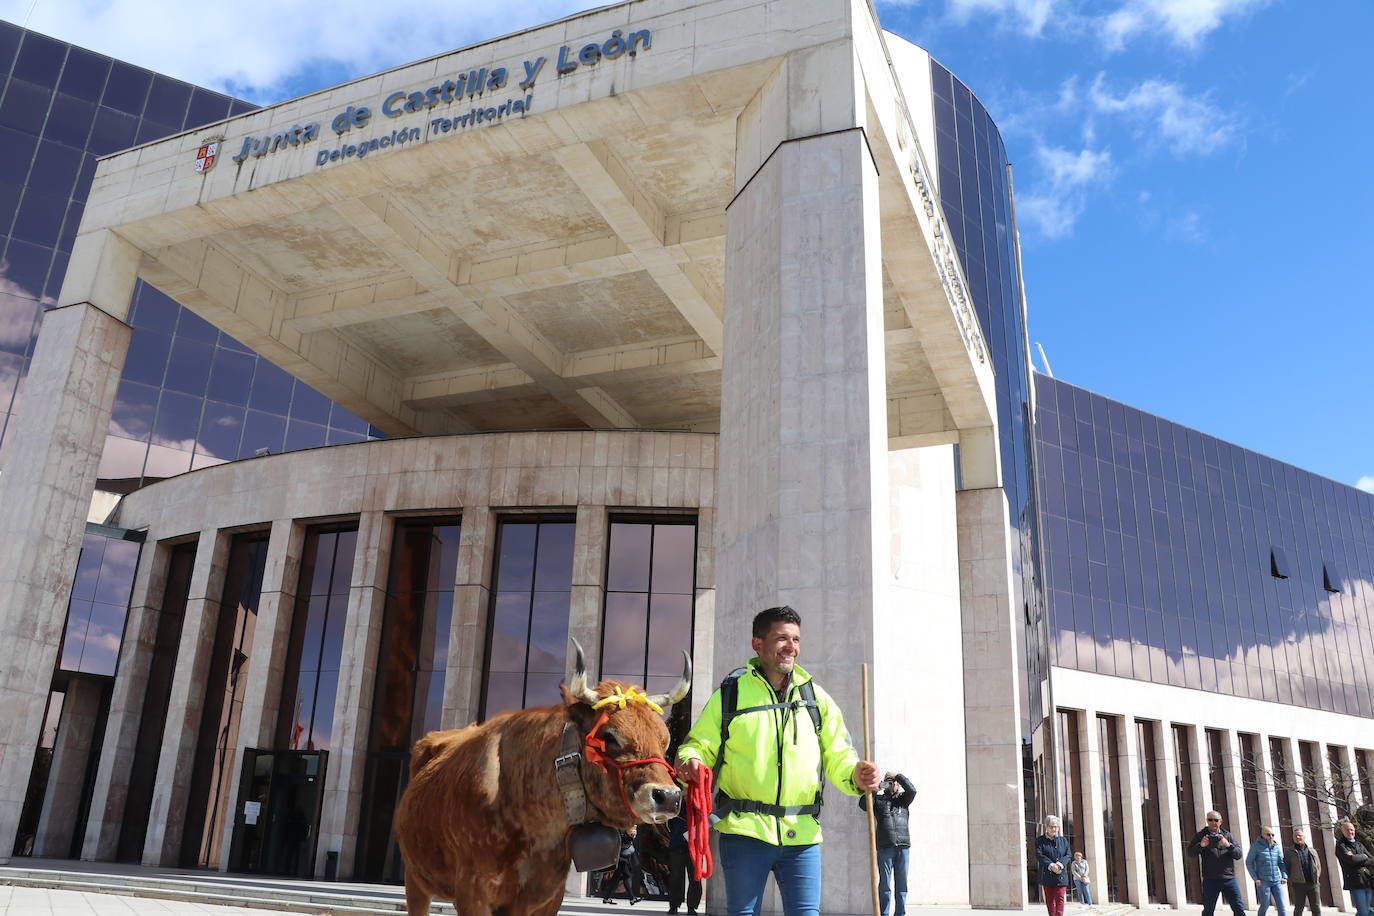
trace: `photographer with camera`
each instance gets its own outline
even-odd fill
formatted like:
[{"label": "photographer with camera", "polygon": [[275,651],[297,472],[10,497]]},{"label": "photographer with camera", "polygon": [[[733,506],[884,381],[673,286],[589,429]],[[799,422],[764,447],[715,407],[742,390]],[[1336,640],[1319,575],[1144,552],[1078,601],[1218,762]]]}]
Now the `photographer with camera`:
[{"label": "photographer with camera", "polygon": [[1242,858],[1242,853],[1232,834],[1223,829],[1221,814],[1216,811],[1208,811],[1206,815],[1207,825],[1197,832],[1188,846],[1188,853],[1199,857],[1201,861],[1203,916],[1213,916],[1218,895],[1223,897],[1236,916],[1246,916],[1235,874],[1235,862]]},{"label": "photographer with camera", "polygon": [[[910,839],[908,823],[909,815],[908,809],[917,791],[909,779],[900,773],[887,772],[874,795],[874,812],[879,873],[879,893],[881,913],[886,916],[895,889],[895,904],[892,916],[905,916]],[[867,811],[867,796],[859,798],[859,808]]]}]

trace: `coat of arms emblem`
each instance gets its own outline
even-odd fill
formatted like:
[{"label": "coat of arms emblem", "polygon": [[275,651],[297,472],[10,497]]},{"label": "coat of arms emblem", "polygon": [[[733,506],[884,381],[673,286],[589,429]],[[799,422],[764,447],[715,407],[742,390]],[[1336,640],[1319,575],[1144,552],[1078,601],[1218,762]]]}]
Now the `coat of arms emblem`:
[{"label": "coat of arms emblem", "polygon": [[195,164],[195,172],[200,173],[208,172],[217,163],[220,144],[223,139],[222,135],[206,139],[198,149]]}]

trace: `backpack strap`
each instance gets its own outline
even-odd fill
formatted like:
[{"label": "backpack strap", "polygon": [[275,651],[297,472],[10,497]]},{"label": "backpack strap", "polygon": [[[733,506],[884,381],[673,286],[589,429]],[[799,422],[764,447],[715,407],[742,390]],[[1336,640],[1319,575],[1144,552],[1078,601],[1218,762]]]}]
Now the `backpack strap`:
[{"label": "backpack strap", "polygon": [[823,755],[818,758],[818,786],[813,803],[806,805],[782,806],[749,800],[733,799],[720,788],[720,774],[723,768],[730,727],[734,719],[743,714],[779,709],[796,711],[799,706],[805,708],[809,714],[819,745],[822,728],[822,718],[816,698],[813,682],[808,680],[797,687],[799,699],[785,702],[738,708],[739,679],[749,672],[745,666],[730,672],[720,684],[721,700],[721,742],[713,772],[716,798],[711,824],[732,813],[760,813],[779,817],[809,815],[818,818],[823,804],[824,760]]}]

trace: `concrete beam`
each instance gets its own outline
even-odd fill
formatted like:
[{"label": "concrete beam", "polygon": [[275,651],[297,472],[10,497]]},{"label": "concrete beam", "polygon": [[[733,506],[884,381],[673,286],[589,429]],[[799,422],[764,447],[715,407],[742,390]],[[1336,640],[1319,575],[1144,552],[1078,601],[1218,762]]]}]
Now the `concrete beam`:
[{"label": "concrete beam", "polygon": [[556,151],[555,158],[660,287],[688,323],[714,353],[721,353],[722,328],[720,299],[711,302],[709,288],[693,265],[681,263],[667,247],[665,234],[669,228],[669,218],[658,204],[639,188],[628,168],[601,142],[575,144]]},{"label": "concrete beam", "polygon": [[604,405],[588,401],[560,375],[564,356],[499,295],[477,300],[465,294],[458,279],[460,264],[392,194],[381,193],[335,203],[336,210],[413,277],[423,288],[441,293],[448,309],[543,389],[573,411],[587,426],[621,428],[630,417],[621,410],[602,411]]}]

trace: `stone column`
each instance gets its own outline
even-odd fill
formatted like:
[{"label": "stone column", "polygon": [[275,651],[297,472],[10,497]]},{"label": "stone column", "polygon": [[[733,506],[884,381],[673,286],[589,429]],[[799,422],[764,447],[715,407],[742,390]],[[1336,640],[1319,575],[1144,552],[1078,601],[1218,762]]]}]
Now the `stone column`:
[{"label": "stone column", "polygon": [[62,633],[71,586],[99,462],[131,332],[123,320],[129,306],[140,252],[108,232],[80,238],[69,264],[68,278],[82,278],[70,299],[65,288],[60,308],[46,312],[26,381],[25,404],[8,439],[4,473],[0,475],[0,708],[7,712],[0,720],[0,863],[6,862],[17,830]]},{"label": "stone column", "polygon": [[1180,823],[1178,809],[1178,789],[1179,767],[1170,722],[1154,723],[1158,761],[1158,775],[1161,799],[1161,841],[1164,852],[1164,876],[1167,900],[1174,909],[1186,904],[1186,869],[1190,865],[1185,861],[1182,851],[1182,841],[1192,833],[1188,825]]},{"label": "stone column", "polygon": [[1255,770],[1256,793],[1259,801],[1259,810],[1253,814],[1260,825],[1273,827],[1281,843],[1286,846],[1291,845],[1291,836],[1283,838],[1278,816],[1276,794],[1272,779],[1272,773],[1267,735],[1256,735],[1255,739],[1257,754],[1254,762]]},{"label": "stone column", "polygon": [[1083,851],[1090,864],[1090,875],[1093,879],[1094,900],[1107,904],[1109,863],[1106,856],[1105,829],[1103,822],[1104,800],[1102,782],[1102,750],[1096,711],[1089,708],[1081,714],[1079,746],[1081,758],[1080,771],[1085,781],[1083,796],[1086,810],[1082,819],[1084,827]]},{"label": "stone column", "polygon": [[[606,506],[584,506],[577,507],[569,616],[569,635],[577,640],[584,650],[587,669],[591,677],[596,678],[601,669],[600,658],[601,648],[606,562],[609,534]],[[570,643],[567,649],[566,677],[570,678],[575,664],[575,653]]]},{"label": "stone column", "polygon": [[[1307,824],[1308,843],[1315,848],[1325,849],[1325,868],[1322,881],[1329,881],[1337,908],[1344,912],[1353,911],[1353,902],[1348,892],[1342,889],[1343,881],[1335,851],[1335,836],[1332,828],[1320,829],[1315,825]],[[1313,741],[1312,768],[1310,772],[1303,769],[1300,748],[1295,746],[1295,761],[1292,765],[1304,788],[1320,797],[1328,769],[1321,744]],[[1334,825],[1337,815],[1334,807],[1319,800],[1316,804],[1319,821]],[[1304,821],[1310,820],[1307,796],[1300,795]]]},{"label": "stone column", "polygon": [[361,513],[352,572],[341,663],[316,856],[316,874],[323,874],[326,854],[330,851],[338,852],[338,876],[352,876],[355,855],[377,665],[384,612],[394,524],[381,510]]},{"label": "stone column", "polygon": [[1126,845],[1127,873],[1125,883],[1127,899],[1139,909],[1149,905],[1147,852],[1144,841],[1145,831],[1141,777],[1148,763],[1140,759],[1140,749],[1135,720],[1129,716],[1120,717],[1121,739],[1115,764],[1121,781],[1123,841]]},{"label": "stone column", "polygon": [[214,645],[231,537],[226,533],[207,528],[200,533],[176,660],[142,860],[144,865],[179,865],[188,794],[201,723],[206,687],[205,679]]},{"label": "stone column", "polygon": [[715,608],[716,510],[702,507],[698,514],[693,649],[694,678],[691,698],[693,722],[699,716],[723,674],[717,677],[713,649],[715,645]]},{"label": "stone column", "polygon": [[468,506],[463,511],[454,589],[454,598],[441,723],[443,728],[459,728],[475,722],[479,713],[483,681],[487,628],[491,599],[491,578],[497,530],[497,515],[487,506]]},{"label": "stone column", "polygon": [[87,765],[97,729],[102,690],[99,683],[84,679],[71,679],[66,690],[33,851],[35,856],[61,858],[68,858],[75,830]]},{"label": "stone column", "polygon": [[[883,601],[890,581],[883,308],[877,172],[862,129],[867,103],[852,43],[846,40],[789,55],[738,118],[734,199],[728,207],[722,374],[715,669],[726,672],[750,656],[749,625],[759,608],[791,604],[804,619],[801,663],[836,700],[856,741],[861,738],[858,664],[873,659],[875,631],[889,622]],[[827,807],[821,909],[849,914],[868,893],[867,827],[855,804],[847,798]],[[901,690],[901,670],[874,670],[874,692]],[[721,885],[711,881],[713,901]]]},{"label": "stone column", "polygon": [[[229,770],[231,785],[231,806],[238,805],[245,748],[270,748],[274,746],[281,698],[282,682],[294,613],[305,534],[305,528],[289,519],[277,519],[273,524],[269,538],[256,624],[243,690],[243,703],[239,726],[239,746]],[[220,856],[219,870],[228,871],[234,828],[238,820],[233,808],[226,819],[221,847],[226,853]]]},{"label": "stone column", "polygon": [[[1252,826],[1243,789],[1242,768],[1237,733],[1229,729],[1221,729],[1223,777],[1231,822],[1227,827],[1232,833],[1244,857],[1255,838],[1251,836]],[[1241,889],[1241,895],[1247,907],[1255,903],[1255,892],[1253,880],[1249,878],[1242,860],[1235,863],[1237,879]]]},{"label": "stone column", "polygon": [[131,596],[131,603],[120,649],[116,678],[113,687],[100,760],[97,770],[81,858],[86,861],[110,861],[116,857],[142,715],[145,695],[160,623],[171,549],[167,544],[151,543],[143,546]]},{"label": "stone column", "polygon": [[[1026,903],[1024,864],[1026,860],[1019,679],[1024,673],[1017,657],[1017,634],[1021,624],[1013,599],[1012,550],[1006,494],[1000,486],[990,485],[996,478],[995,462],[986,474],[970,475],[970,454],[963,454],[964,485],[985,485],[956,493],[963,639],[965,716],[968,786],[970,902],[979,907],[1018,908]],[[1089,711],[1086,724],[1096,745],[1096,723]],[[1092,816],[1101,817],[1099,804]]]}]

